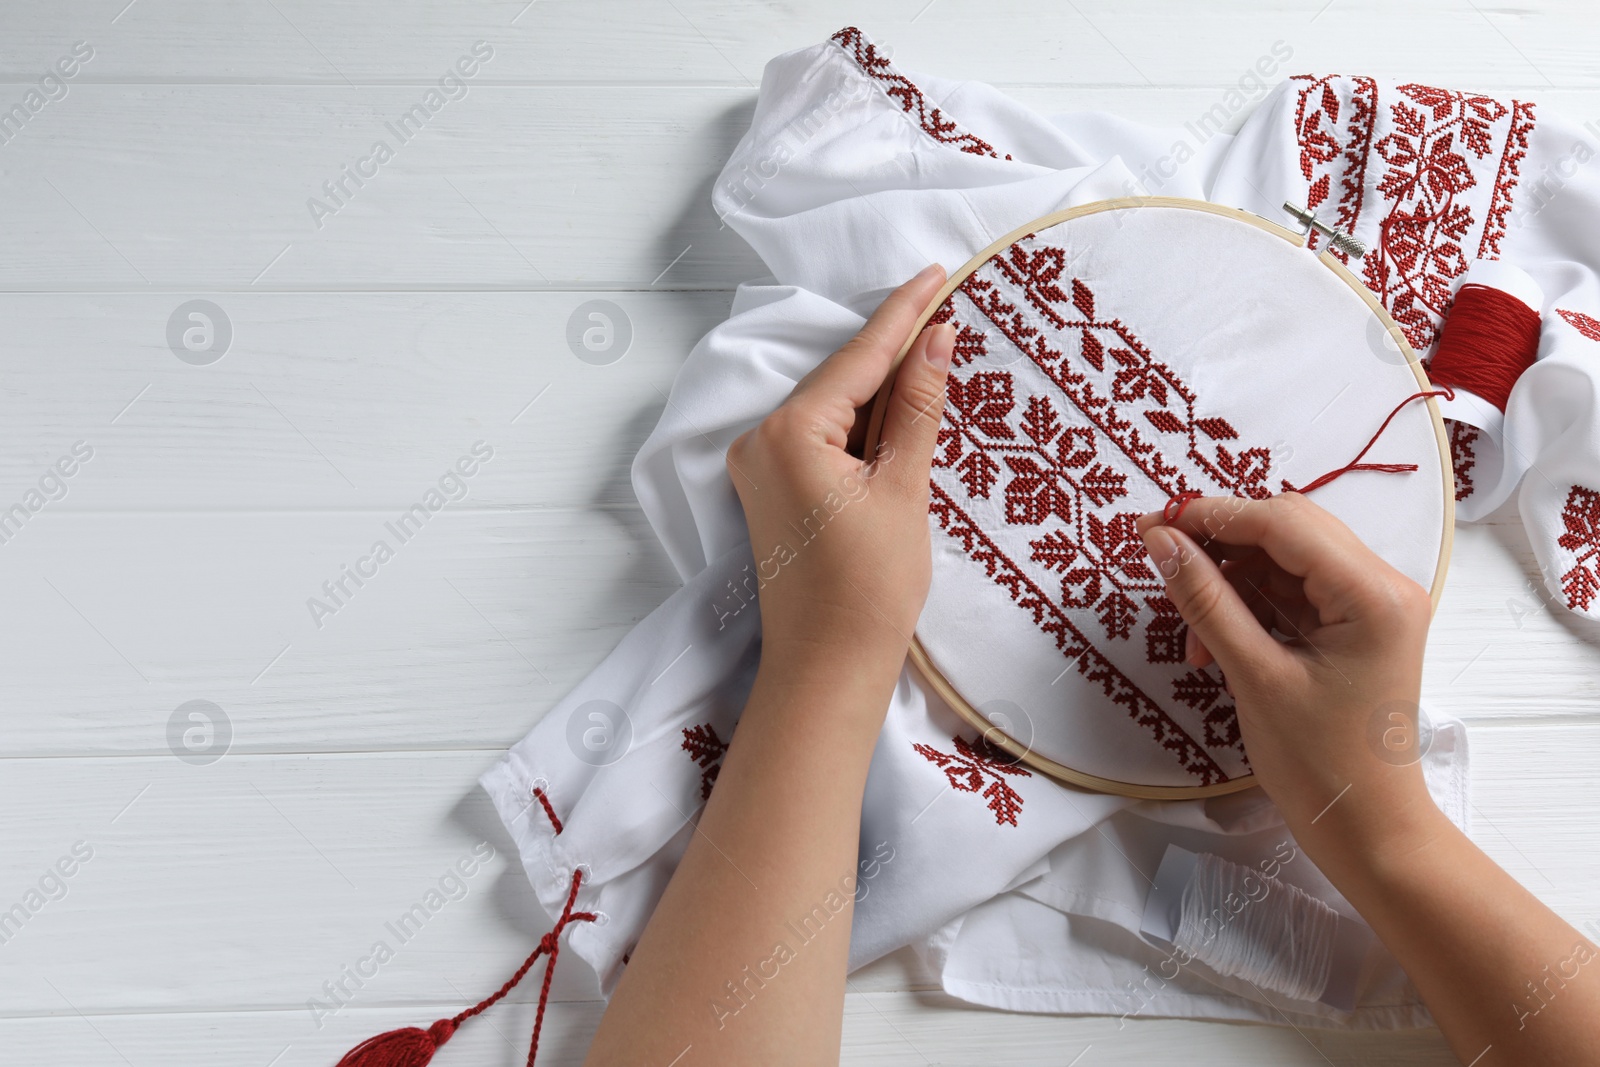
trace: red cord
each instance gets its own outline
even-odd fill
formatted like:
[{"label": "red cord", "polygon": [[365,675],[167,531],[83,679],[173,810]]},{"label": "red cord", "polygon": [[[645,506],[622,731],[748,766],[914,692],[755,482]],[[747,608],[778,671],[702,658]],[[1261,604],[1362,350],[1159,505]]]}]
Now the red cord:
[{"label": "red cord", "polygon": [[552,825],[557,836],[563,832],[563,824],[556,814],[552,805],[544,791],[540,786],[534,785],[531,791],[533,796],[540,802]]},{"label": "red cord", "polygon": [[[552,929],[542,936],[536,948],[511,977],[495,993],[451,1018],[438,1020],[426,1030],[410,1027],[379,1034],[357,1045],[339,1061],[338,1067],[426,1067],[437,1049],[449,1040],[459,1026],[504,998],[524,977],[541,956],[547,957],[527,1061],[528,1067],[533,1067],[552,985],[554,967],[560,951],[560,936],[571,923],[597,921],[598,913],[573,911],[583,878],[583,868],[574,868],[566,904]],[[558,836],[563,827],[543,789],[534,785],[532,793],[541,803]]]},{"label": "red cord", "polygon": [[482,1012],[506,996],[523,978],[542,955],[548,955],[527,1062],[529,1067],[534,1064],[553,977],[553,970],[560,950],[559,939],[561,934],[571,922],[596,921],[597,913],[572,911],[582,880],[582,869],[574,869],[568,898],[561,914],[552,929],[543,936],[533,952],[506,983],[495,993],[449,1020],[452,1030],[468,1019]]}]

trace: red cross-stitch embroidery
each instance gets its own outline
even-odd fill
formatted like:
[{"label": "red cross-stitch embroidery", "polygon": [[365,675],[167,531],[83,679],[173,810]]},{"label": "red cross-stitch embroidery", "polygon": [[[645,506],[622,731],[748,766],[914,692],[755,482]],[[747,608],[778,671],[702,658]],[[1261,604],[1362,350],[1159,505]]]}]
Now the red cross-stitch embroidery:
[{"label": "red cross-stitch embroidery", "polygon": [[[1123,707],[1136,723],[1148,730],[1162,749],[1172,752],[1184,770],[1210,785],[1228,777],[1212,756],[1199,744],[1157,703],[1119,671],[1101,651],[1093,645],[1056,602],[997,547],[936,481],[931,487],[930,514],[945,533],[961,544],[969,558],[983,566],[988,577],[1005,590],[1016,605],[1029,612],[1040,630],[1051,637],[1070,665],[1114,704]],[[1176,647],[1181,657],[1182,639],[1180,630]],[[1234,713],[1231,703],[1224,714]]]},{"label": "red cross-stitch embroidery", "polygon": [[1586,337],[1594,341],[1600,341],[1600,321],[1584,313],[1558,308],[1557,311],[1560,316]]},{"label": "red cross-stitch embroidery", "polygon": [[[1452,298],[1453,284],[1474,258],[1497,259],[1534,122],[1534,105],[1408,83],[1396,87],[1386,106],[1380,107],[1378,86],[1371,78],[1303,77],[1296,113],[1296,134],[1311,207],[1333,199],[1338,226],[1366,240],[1371,250],[1361,262],[1363,278],[1402,327],[1413,347],[1423,353],[1435,343]],[[1373,201],[1381,205],[1374,221],[1363,214]]]},{"label": "red cross-stitch embroidery", "polygon": [[701,779],[701,799],[708,798],[720,771],[721,760],[728,747],[720,738],[711,723],[705,723],[689,728],[684,728],[681,747],[702,770]]},{"label": "red cross-stitch embroidery", "polygon": [[1240,443],[1240,431],[1223,416],[1204,412],[1195,393],[1120,320],[1103,312],[1090,286],[1065,274],[1065,251],[1029,234],[970,275],[932,318],[957,327],[957,350],[935,456],[930,511],[937,525],[1050,637],[1076,670],[1153,735],[1189,772],[1208,784],[1229,777],[1206,747],[1241,750],[1232,703],[1218,696],[1203,701],[1171,675],[1173,705],[1194,708],[1196,739],[1093,644],[1081,627],[1096,627],[1113,641],[1128,640],[1142,624],[1144,663],[1176,666],[1183,658],[1185,626],[1148,561],[1135,522],[1142,509],[1126,505],[1130,476],[1143,476],[1167,497],[1192,490],[1263,498],[1270,494],[1271,450]]},{"label": "red cross-stitch embroidery", "polygon": [[1453,420],[1446,420],[1450,430],[1449,437],[1455,488],[1455,500],[1460,503],[1472,494],[1474,486],[1470,473],[1475,465],[1475,446],[1480,433],[1478,428],[1469,424]]},{"label": "red cross-stitch embroidery", "polygon": [[952,788],[959,791],[982,794],[998,825],[1018,826],[1017,819],[1024,805],[1023,797],[1006,781],[1005,776],[1032,777],[1031,772],[1017,765],[1009,755],[988,745],[982,738],[970,743],[958,736],[951,738],[957,752],[950,754],[923,743],[914,743],[913,748],[926,759],[942,769]]},{"label": "red cross-stitch embroidery", "polygon": [[1576,611],[1587,611],[1600,591],[1600,492],[1575,484],[1570,491],[1561,515],[1564,531],[1558,539],[1558,545],[1574,554],[1574,566],[1562,576],[1563,589],[1567,597],[1567,606]]},{"label": "red cross-stitch embroidery", "polygon": [[886,56],[882,55],[860,30],[854,27],[846,27],[832,36],[831,40],[850,56],[862,71],[876,82],[924,132],[938,142],[951,145],[965,153],[999,158],[998,154],[989,143],[964,130],[937,107],[932,105],[917,86],[897,70]]},{"label": "red cross-stitch embroidery", "polygon": [[[1353,233],[1364,199],[1366,167],[1376,105],[1376,83],[1370,78],[1350,78],[1348,91],[1342,96],[1335,84],[1346,79],[1324,77],[1314,79],[1299,95],[1295,121],[1300,153],[1300,170],[1310,184],[1307,207],[1315,212],[1332,194],[1333,177],[1340,178],[1335,220],[1337,228]],[[1307,243],[1314,249],[1323,238],[1313,230]],[[1343,252],[1334,252],[1342,261],[1349,259]],[[1342,114],[1346,124],[1339,126]]]}]

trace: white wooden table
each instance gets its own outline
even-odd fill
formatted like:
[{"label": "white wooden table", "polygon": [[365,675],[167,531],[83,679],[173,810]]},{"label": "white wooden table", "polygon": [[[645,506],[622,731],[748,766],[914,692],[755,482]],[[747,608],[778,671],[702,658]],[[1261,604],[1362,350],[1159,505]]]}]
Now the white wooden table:
[{"label": "white wooden table", "polygon": [[[497,985],[547,926],[474,779],[674,586],[674,576],[634,503],[626,474],[678,364],[759,264],[710,211],[710,182],[747,122],[764,60],[853,23],[892,47],[905,68],[993,82],[1042,110],[1107,109],[1174,126],[1205,112],[1275,40],[1293,47],[1292,71],[1366,73],[1523,95],[1582,117],[1600,115],[1594,4],[1535,0],[1510,10],[1437,0],[1400,9],[1374,0],[1126,4],[1100,0],[910,0],[894,4],[513,0],[241,0],[0,0],[0,108],[19,101],[82,40],[93,52],[0,147],[0,510],[45,482],[51,498],[0,546],[0,910],[23,903],[28,918],[0,943],[0,1062],[33,1065],[321,1067],[368,1034],[453,1013]],[[1520,525],[1510,516],[1462,530],[1429,652],[1426,700],[1473,726],[1475,837],[1568,919],[1596,923],[1600,635],[1545,603]],[[861,1064],[1450,1063],[1437,1034],[1373,1035],[1185,1022],[1013,1016],[970,1009],[941,995],[905,952],[852,977],[843,1059]],[[494,449],[466,490],[320,620],[306,606],[480,440]],[[319,1021],[306,1004],[370,952],[395,919],[483,841],[496,853],[337,1013]],[[493,49],[459,93],[338,202],[323,192],[480,40]],[[578,1063],[600,1011],[593,977],[569,954],[560,967],[541,1063]],[[533,982],[440,1053],[439,1065],[522,1063]],[[627,357],[607,367],[579,361],[564,338],[574,308],[598,296],[622,306],[635,332]],[[169,319],[196,298],[218,306],[232,336],[202,334],[169,345]],[[93,455],[58,483],[46,473],[80,441]]]}]

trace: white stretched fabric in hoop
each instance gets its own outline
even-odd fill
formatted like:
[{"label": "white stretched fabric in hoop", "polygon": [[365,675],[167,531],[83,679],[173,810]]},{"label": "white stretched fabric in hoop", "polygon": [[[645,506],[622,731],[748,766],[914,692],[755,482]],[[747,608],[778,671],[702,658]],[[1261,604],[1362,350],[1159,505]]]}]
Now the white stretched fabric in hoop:
[{"label": "white stretched fabric in hoop", "polygon": [[1391,325],[1335,267],[1258,222],[1197,202],[1143,200],[1091,204],[1029,224],[971,263],[932,318],[957,326],[956,351],[932,478],[933,583],[916,635],[927,663],[950,688],[946,699],[974,708],[1013,741],[1023,762],[1105,791],[1162,797],[1247,786],[1249,771],[1234,711],[1219,670],[1183,664],[1185,627],[1146,556],[1134,521],[1183,492],[1262,499],[1349,463],[1396,408],[1400,409],[1369,458],[1417,465],[1408,473],[1354,472],[1316,491],[1316,498],[1396,568],[1429,590],[1441,584],[1451,504],[1444,437],[1428,405],[1405,401],[1427,387],[1423,376],[1380,344]]}]

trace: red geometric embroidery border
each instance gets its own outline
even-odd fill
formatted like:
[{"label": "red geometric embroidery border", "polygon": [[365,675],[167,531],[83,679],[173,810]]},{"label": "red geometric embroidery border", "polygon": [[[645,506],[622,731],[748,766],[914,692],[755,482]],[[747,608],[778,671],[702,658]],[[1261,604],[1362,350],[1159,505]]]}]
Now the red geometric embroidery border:
[{"label": "red geometric embroidery border", "polygon": [[1449,430],[1449,443],[1452,457],[1453,477],[1455,488],[1455,499],[1458,503],[1468,498],[1475,489],[1470,473],[1475,466],[1476,459],[1474,447],[1480,436],[1480,429],[1470,424],[1453,420],[1446,420]]},{"label": "red geometric embroidery border", "polygon": [[[1120,414],[1120,407],[1144,406],[1138,414],[1159,433],[1185,435],[1184,453],[1219,490],[1259,499],[1269,497],[1270,449],[1260,446],[1233,452],[1224,442],[1238,439],[1239,433],[1224,418],[1196,416],[1197,399],[1170,367],[1158,361],[1120,319],[1097,317],[1095,295],[1080,279],[1070,279],[1070,295],[1061,288],[1066,252],[1027,234],[963,281],[959,289],[997,330],[1032,361],[1101,432],[1111,439],[1140,471],[1170,496],[1196,488],[1179,468],[1166,460],[1157,442],[1147,439],[1140,424]],[[1029,324],[1021,310],[1001,294],[1001,283],[1019,289],[1030,306],[1056,331],[1079,331],[1081,366],[1075,366],[1066,353],[1051,347],[1042,331]],[[1098,390],[1088,370],[1104,378],[1112,367],[1105,391]],[[1216,443],[1213,456],[1203,452],[1200,438]],[[951,321],[952,312],[941,311],[942,321]]]},{"label": "red geometric embroidery border", "polygon": [[[1345,79],[1338,76],[1315,78],[1300,76],[1311,83],[1299,93],[1295,125],[1300,150],[1300,171],[1310,184],[1307,207],[1314,211],[1332,194],[1331,181],[1338,174],[1339,185],[1335,222],[1338,228],[1352,234],[1364,203],[1365,177],[1376,110],[1377,82],[1365,77]],[[1342,99],[1334,84],[1347,81],[1352,85],[1348,99]],[[1308,246],[1316,249],[1323,238],[1313,230],[1308,239]],[[1332,254],[1348,264],[1348,255],[1335,249]],[[1338,128],[1341,113],[1347,114],[1344,130]],[[1341,160],[1342,168],[1332,165]]]},{"label": "red geometric embroidery border", "polygon": [[903,111],[915,121],[923,131],[937,142],[954,146],[964,153],[1001,158],[989,143],[966,131],[930,103],[919,87],[899,72],[887,57],[882,55],[860,30],[854,27],[846,27],[829,38],[847,54],[866,75],[877,81],[887,96],[897,102]]},{"label": "red geometric embroidery border", "polygon": [[[1147,566],[1133,511],[1106,513],[1126,492],[1127,466],[1136,469],[1169,496],[1192,488],[1265,498],[1272,464],[1270,449],[1238,446],[1239,433],[1225,418],[1198,415],[1196,395],[1121,320],[1101,314],[1094,294],[1081,279],[1064,277],[1065,251],[1029,234],[971,274],[932,318],[957,328],[955,359],[936,454],[930,511],[939,525],[1038,626],[1085,677],[1142,726],[1191,773],[1208,784],[1228,778],[1207,749],[1242,749],[1234,707],[1213,672],[1193,671],[1174,679],[1171,699],[1196,710],[1205,738],[1200,743],[1093,645],[1070,613],[1092,614],[1108,639],[1127,639],[1138,621],[1145,623],[1145,662],[1176,665],[1182,661],[1185,629],[1158,576]],[[1050,593],[990,535],[957,498],[963,494],[1009,527],[1037,527],[1040,536],[1026,541],[1027,558],[1060,581],[1060,594]],[[1053,389],[1018,400],[1013,369],[989,370],[990,336],[977,330],[979,321],[1023,355]],[[1062,410],[1053,400],[1058,395],[1071,406]]]}]

